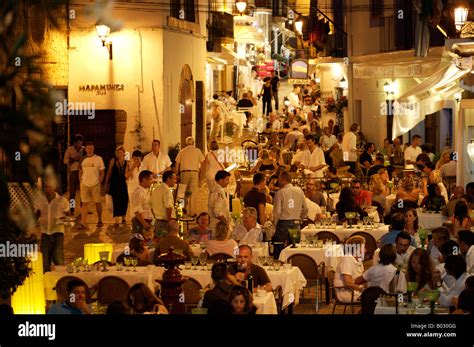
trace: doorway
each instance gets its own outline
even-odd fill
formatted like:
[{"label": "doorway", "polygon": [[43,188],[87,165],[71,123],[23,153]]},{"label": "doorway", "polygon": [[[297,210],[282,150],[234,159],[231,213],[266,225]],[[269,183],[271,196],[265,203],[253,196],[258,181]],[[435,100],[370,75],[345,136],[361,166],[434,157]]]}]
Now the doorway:
[{"label": "doorway", "polygon": [[185,64],[182,69],[178,99],[180,104],[179,106],[181,118],[181,148],[185,148],[185,140],[188,136],[192,136],[193,128],[193,113],[194,91],[194,84],[192,72],[189,65]]}]

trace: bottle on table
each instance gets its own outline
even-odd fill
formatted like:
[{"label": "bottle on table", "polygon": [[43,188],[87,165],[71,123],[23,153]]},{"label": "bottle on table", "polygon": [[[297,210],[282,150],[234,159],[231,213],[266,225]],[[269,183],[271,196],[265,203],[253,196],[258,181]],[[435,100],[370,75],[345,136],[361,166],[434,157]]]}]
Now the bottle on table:
[{"label": "bottle on table", "polygon": [[247,283],[247,287],[251,294],[253,292],[253,288],[254,284],[253,281],[253,277],[250,272],[249,276],[248,274]]}]

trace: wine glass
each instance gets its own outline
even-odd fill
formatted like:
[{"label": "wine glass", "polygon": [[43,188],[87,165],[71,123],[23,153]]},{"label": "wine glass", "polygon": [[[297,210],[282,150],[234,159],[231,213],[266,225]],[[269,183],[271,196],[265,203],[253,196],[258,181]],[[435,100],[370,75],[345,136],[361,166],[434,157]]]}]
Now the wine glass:
[{"label": "wine glass", "polygon": [[125,257],[124,260],[125,265],[125,269],[126,271],[130,271],[129,267],[130,265],[130,259],[129,257]]},{"label": "wine glass", "polygon": [[273,257],[269,257],[268,256],[267,261],[269,268],[270,271],[272,269],[274,260]]},{"label": "wine glass", "polygon": [[196,264],[197,265],[199,260],[198,257],[194,256],[193,257],[192,255],[191,260],[193,266],[193,270],[197,270]]},{"label": "wine glass", "polygon": [[206,267],[207,261],[207,254],[208,253],[204,252],[199,255],[199,262],[202,267],[201,270],[205,270],[206,269],[205,265]]},{"label": "wine glass", "polygon": [[138,265],[138,258],[135,258],[135,257],[131,259],[131,262],[133,266],[133,272],[134,272],[138,271],[136,270],[136,266]]}]

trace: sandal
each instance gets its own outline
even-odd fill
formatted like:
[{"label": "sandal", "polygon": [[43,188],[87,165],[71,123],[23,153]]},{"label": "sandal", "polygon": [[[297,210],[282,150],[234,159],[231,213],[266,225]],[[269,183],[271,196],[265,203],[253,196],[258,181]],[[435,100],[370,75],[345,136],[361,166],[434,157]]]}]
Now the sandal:
[{"label": "sandal", "polygon": [[102,221],[99,221],[97,225],[97,227],[103,227],[104,225]]}]

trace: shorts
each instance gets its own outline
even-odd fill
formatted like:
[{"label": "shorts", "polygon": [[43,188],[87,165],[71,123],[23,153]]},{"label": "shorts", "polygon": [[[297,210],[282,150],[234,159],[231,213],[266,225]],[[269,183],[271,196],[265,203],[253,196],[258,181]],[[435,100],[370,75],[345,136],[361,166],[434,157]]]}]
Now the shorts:
[{"label": "shorts", "polygon": [[100,186],[100,184],[96,184],[98,185],[92,187],[88,187],[82,184],[81,183],[80,189],[81,189],[80,193],[81,197],[81,201],[84,203],[94,202],[97,203],[101,203],[102,201]]}]

